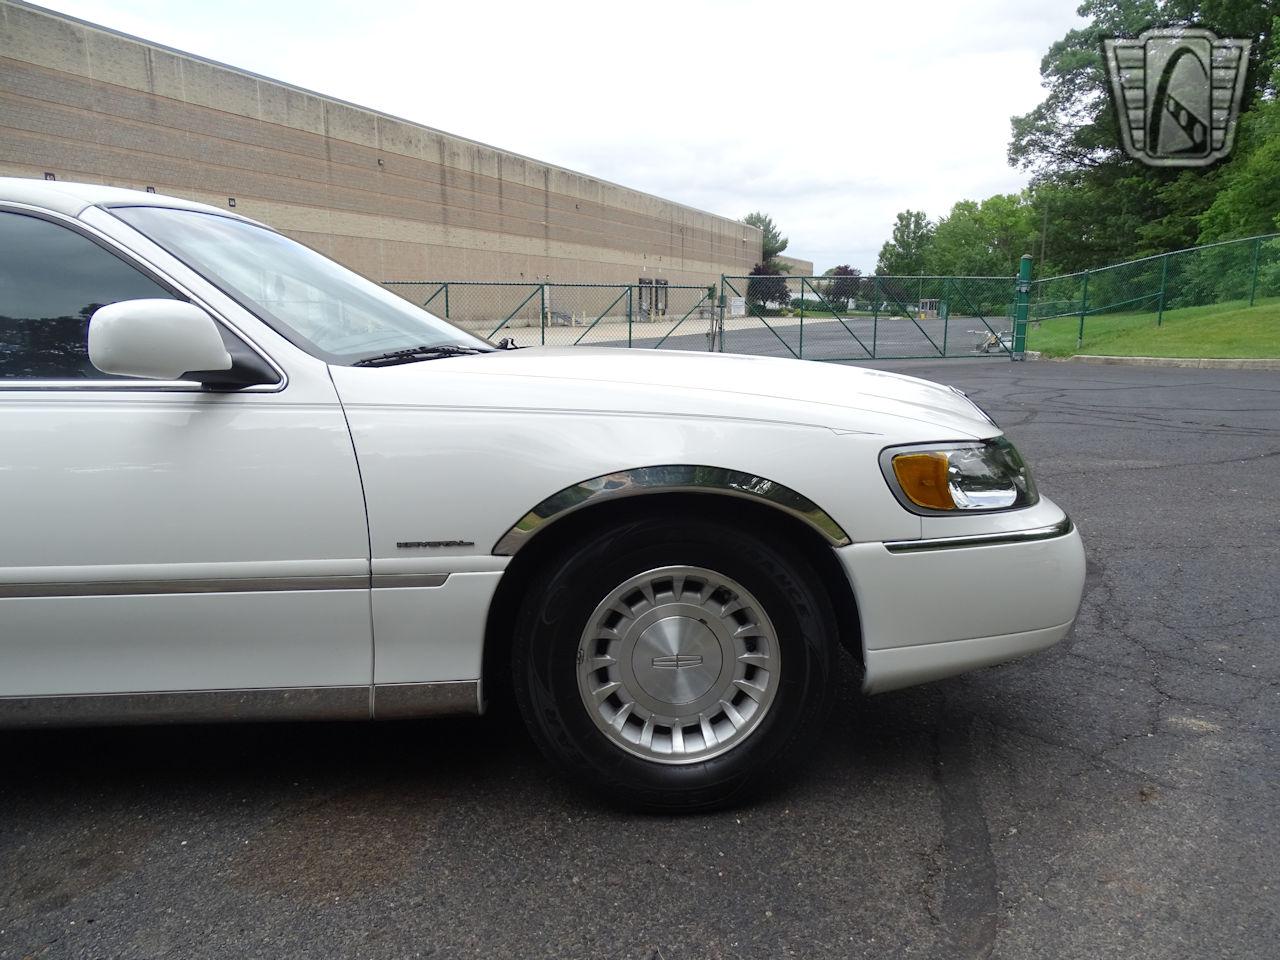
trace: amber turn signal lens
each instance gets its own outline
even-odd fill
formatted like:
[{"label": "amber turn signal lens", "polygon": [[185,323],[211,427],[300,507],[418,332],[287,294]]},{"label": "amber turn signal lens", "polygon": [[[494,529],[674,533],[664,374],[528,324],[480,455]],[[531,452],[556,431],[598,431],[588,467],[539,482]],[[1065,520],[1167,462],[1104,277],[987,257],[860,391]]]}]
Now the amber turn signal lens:
[{"label": "amber turn signal lens", "polygon": [[948,478],[949,459],[943,452],[917,452],[895,455],[892,461],[894,473],[904,494],[916,505],[935,510],[955,510],[956,506],[949,489]]}]

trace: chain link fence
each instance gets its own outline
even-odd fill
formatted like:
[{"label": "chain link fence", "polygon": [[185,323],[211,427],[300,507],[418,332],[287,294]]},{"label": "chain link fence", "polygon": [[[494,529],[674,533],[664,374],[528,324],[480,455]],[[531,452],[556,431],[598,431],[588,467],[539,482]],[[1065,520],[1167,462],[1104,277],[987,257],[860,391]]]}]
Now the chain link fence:
[{"label": "chain link fence", "polygon": [[1280,296],[1280,233],[1191,248],[1072,274],[1036,280],[1032,283],[1029,338],[1032,350],[1040,330],[1058,339],[1074,335],[1077,348],[1084,346],[1091,335],[1116,332],[1131,328],[1162,325],[1166,312],[1188,307],[1230,304],[1253,306],[1262,298]]},{"label": "chain link fence", "polygon": [[424,281],[387,281],[385,287],[475,335],[495,342],[508,337],[518,346],[570,346],[587,345],[712,350],[716,313],[715,287],[650,284],[619,285],[522,282]]},{"label": "chain link fence", "polygon": [[604,346],[714,351],[832,361],[957,358],[988,355],[1021,358],[1024,343],[1014,335],[1016,310],[1025,308],[1031,350],[1041,338],[1073,340],[1079,349],[1091,334],[1162,324],[1166,312],[1191,307],[1237,303],[1243,307],[1280,295],[1280,233],[1187,249],[1077,273],[1030,281],[1030,258],[1023,257],[1023,277],[723,275],[718,286],[670,285],[660,281],[625,284],[453,281],[386,281],[388,289],[489,341],[511,339],[518,346]]},{"label": "chain link fence", "polygon": [[768,275],[721,278],[727,307],[722,340],[725,352],[760,354],[818,360],[919,359],[1011,354],[1015,282],[1013,277],[836,276],[806,277]]}]

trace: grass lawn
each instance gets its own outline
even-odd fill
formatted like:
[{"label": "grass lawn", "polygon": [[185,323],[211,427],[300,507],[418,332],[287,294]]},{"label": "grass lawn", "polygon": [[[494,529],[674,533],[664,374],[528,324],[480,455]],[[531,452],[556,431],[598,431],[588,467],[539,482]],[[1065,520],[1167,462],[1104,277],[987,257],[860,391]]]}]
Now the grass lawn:
[{"label": "grass lawn", "polygon": [[1027,348],[1054,357],[1082,354],[1124,356],[1233,358],[1280,358],[1280,298],[1260,299],[1253,308],[1243,301],[1165,311],[1162,326],[1156,327],[1156,312],[1097,314],[1086,317],[1083,344],[1077,347],[1079,317],[1054,318],[1028,326]]}]

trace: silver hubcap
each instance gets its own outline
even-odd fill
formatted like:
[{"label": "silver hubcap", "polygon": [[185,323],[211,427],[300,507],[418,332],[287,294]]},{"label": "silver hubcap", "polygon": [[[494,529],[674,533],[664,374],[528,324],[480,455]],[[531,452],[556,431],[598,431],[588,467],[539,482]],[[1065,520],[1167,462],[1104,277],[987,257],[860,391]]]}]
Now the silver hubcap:
[{"label": "silver hubcap", "polygon": [[738,745],[756,729],[773,702],[778,683],[780,659],[776,632],[758,601],[737,582],[704,568],[673,566],[648,571],[629,579],[609,593],[591,615],[577,648],[578,684],[583,703],[596,725],[614,745],[645,759],[665,763],[689,763],[716,756]]}]

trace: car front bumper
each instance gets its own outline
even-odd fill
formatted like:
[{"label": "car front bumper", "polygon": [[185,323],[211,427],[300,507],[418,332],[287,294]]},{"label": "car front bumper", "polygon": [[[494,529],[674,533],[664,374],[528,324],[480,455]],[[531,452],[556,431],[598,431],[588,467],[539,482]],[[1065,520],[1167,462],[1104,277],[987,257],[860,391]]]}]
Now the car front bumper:
[{"label": "car front bumper", "polygon": [[914,685],[1015,658],[1049,646],[1063,638],[1073,625],[1082,598],[1086,564],[1080,535],[1069,519],[1050,502],[1042,500],[1036,511],[1037,526],[1024,529],[892,543],[858,543],[836,550],[854,587],[860,614],[865,664],[864,691],[873,693]]}]

